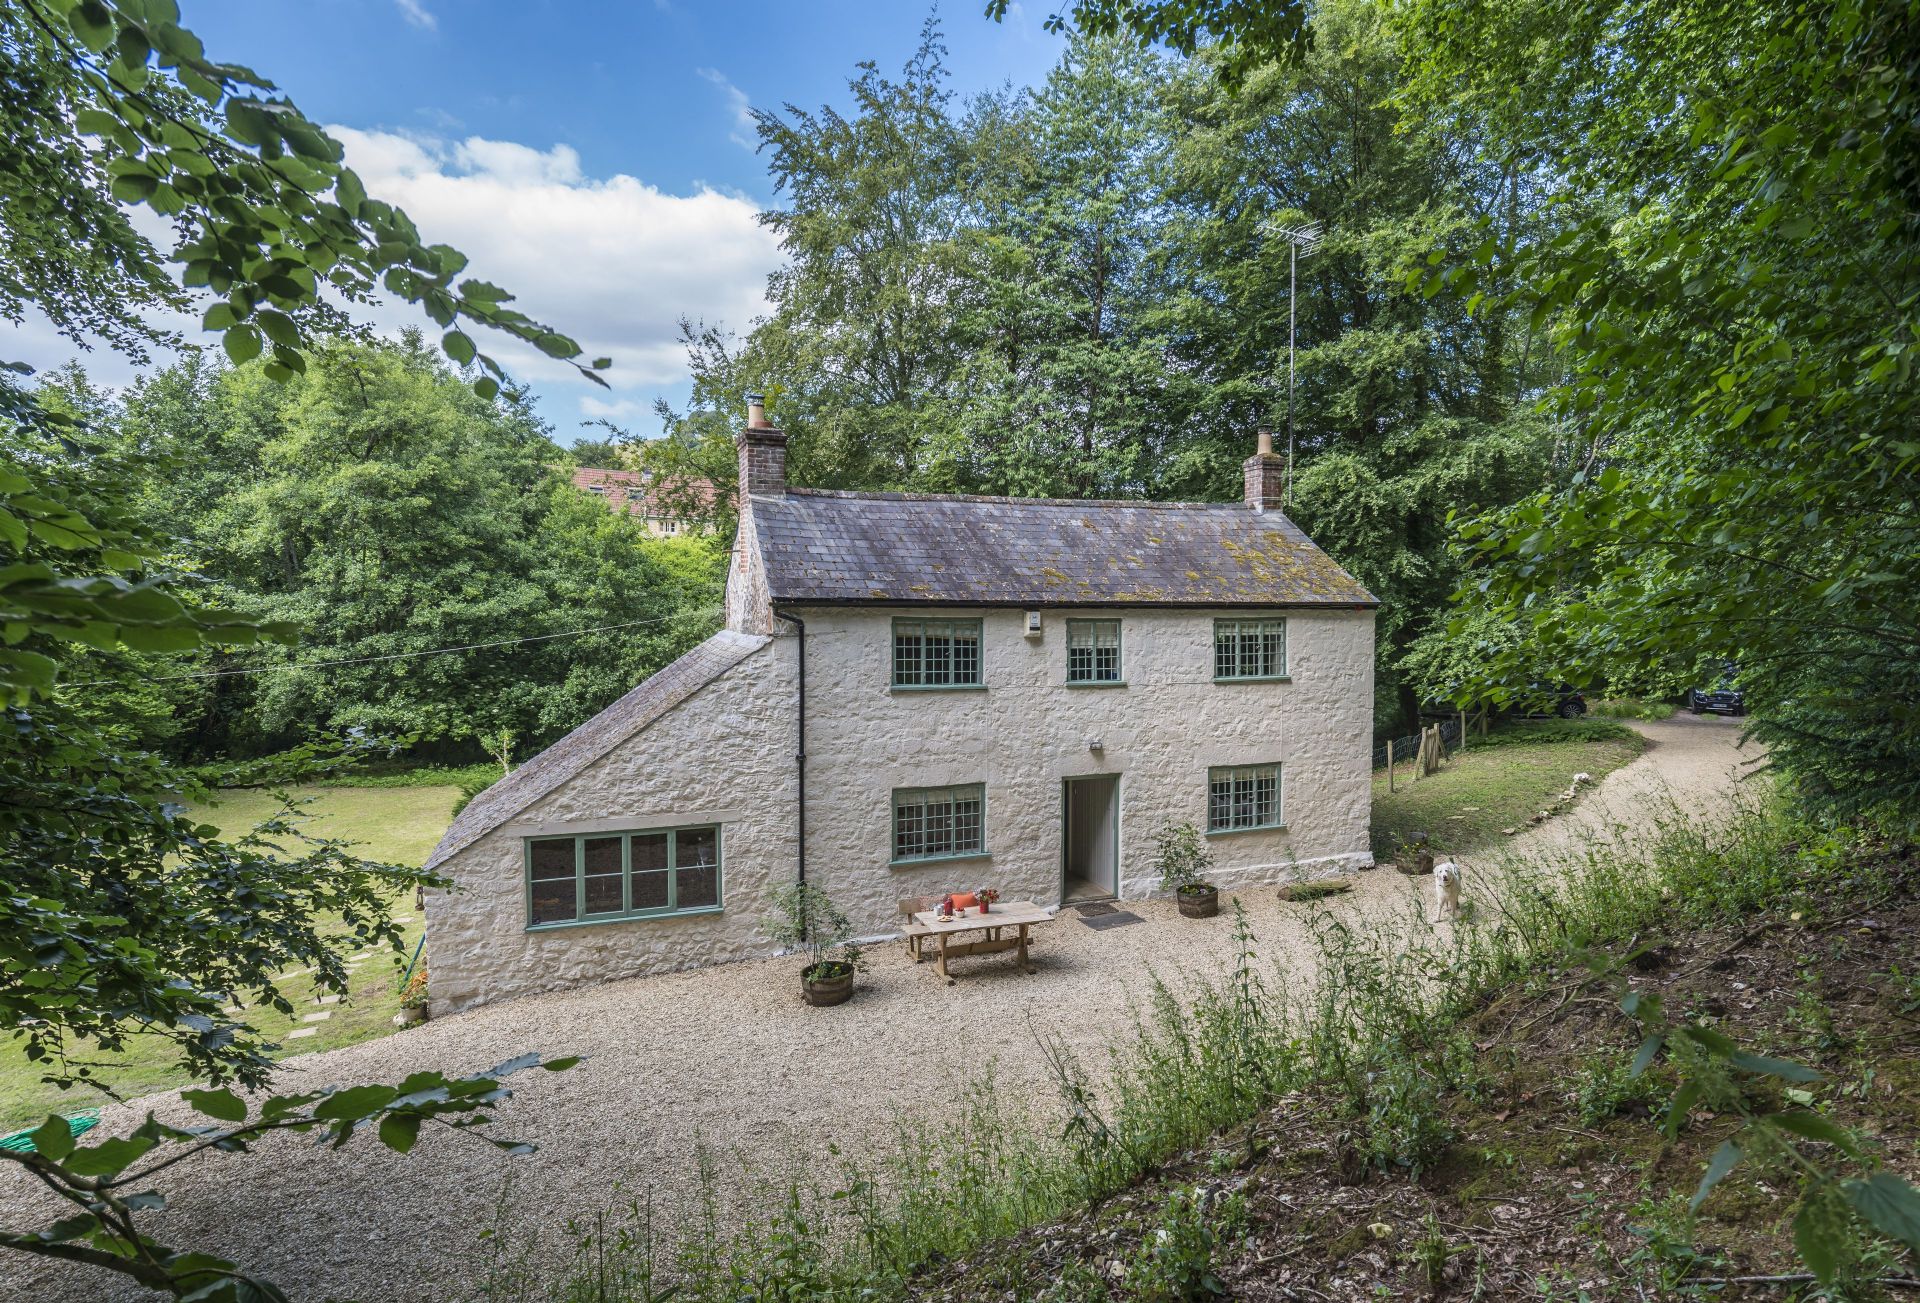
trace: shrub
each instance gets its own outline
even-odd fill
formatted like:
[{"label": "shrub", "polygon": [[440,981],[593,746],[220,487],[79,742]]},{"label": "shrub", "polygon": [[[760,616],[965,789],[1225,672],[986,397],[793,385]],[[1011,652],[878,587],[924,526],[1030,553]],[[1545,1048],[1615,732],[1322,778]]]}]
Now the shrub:
[{"label": "shrub", "polygon": [[838,976],[865,968],[860,947],[852,943],[853,928],[852,919],[818,888],[808,883],[791,883],[777,890],[772,897],[773,914],[763,927],[770,940],[791,951],[805,950],[811,956],[802,976],[812,978]]},{"label": "shrub", "polygon": [[1190,822],[1164,825],[1155,835],[1155,865],[1163,891],[1177,892],[1206,886],[1205,875],[1212,866],[1211,856],[1197,826]]},{"label": "shrub", "polygon": [[1483,738],[1476,737],[1470,740],[1468,749],[1514,745],[1528,745],[1546,743],[1637,741],[1640,736],[1625,725],[1612,720],[1588,717],[1580,719],[1509,720],[1502,723]]}]

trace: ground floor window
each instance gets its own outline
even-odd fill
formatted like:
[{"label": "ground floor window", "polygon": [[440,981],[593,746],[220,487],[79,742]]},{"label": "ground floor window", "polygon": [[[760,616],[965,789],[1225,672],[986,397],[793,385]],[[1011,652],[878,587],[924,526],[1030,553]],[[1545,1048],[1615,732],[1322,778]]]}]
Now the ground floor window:
[{"label": "ground floor window", "polygon": [[1282,825],[1281,766],[1276,764],[1210,768],[1208,799],[1208,832],[1224,832]]},{"label": "ground floor window", "polygon": [[984,854],[984,793],[981,784],[955,787],[895,790],[893,797],[893,861],[898,862]]},{"label": "ground floor window", "polygon": [[529,927],[715,910],[721,906],[721,865],[720,834],[717,826],[694,827],[531,839],[526,842]]}]

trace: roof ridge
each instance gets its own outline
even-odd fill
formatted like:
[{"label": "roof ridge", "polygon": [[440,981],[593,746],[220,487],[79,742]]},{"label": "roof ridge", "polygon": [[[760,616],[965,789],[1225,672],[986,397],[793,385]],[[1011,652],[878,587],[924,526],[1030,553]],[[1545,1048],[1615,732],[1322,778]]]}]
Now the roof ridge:
[{"label": "roof ridge", "polygon": [[903,491],[869,491],[790,487],[785,492],[790,495],[872,500],[995,503],[1076,508],[1119,507],[1161,509],[1244,509],[1243,502],[1192,502],[1145,499],[1082,499],[1036,498],[995,495],[924,493]]}]

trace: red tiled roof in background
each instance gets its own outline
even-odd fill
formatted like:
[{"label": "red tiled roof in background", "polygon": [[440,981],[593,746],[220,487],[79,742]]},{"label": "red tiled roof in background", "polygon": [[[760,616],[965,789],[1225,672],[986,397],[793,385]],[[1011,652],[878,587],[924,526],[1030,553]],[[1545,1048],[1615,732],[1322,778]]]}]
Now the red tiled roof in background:
[{"label": "red tiled roof in background", "polygon": [[654,486],[652,474],[626,470],[582,467],[575,470],[572,476],[573,485],[584,492],[596,492],[616,508],[645,517],[677,519],[686,516],[686,507],[690,506],[698,513],[710,512],[715,500],[714,486],[706,480],[691,480],[675,485],[672,493],[665,498]]}]

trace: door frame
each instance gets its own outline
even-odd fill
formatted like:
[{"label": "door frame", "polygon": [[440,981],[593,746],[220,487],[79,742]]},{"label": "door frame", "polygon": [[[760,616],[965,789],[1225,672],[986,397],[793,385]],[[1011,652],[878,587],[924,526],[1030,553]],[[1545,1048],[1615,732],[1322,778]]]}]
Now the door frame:
[{"label": "door frame", "polygon": [[1111,780],[1112,796],[1108,814],[1108,822],[1111,834],[1110,880],[1110,899],[1121,899],[1119,868],[1121,857],[1121,815],[1123,774],[1115,772],[1074,775],[1060,779],[1059,827],[1060,831],[1059,874],[1058,896],[1062,902],[1066,900],[1068,883],[1072,876],[1070,855],[1073,845],[1072,816],[1072,784],[1093,780]]}]

